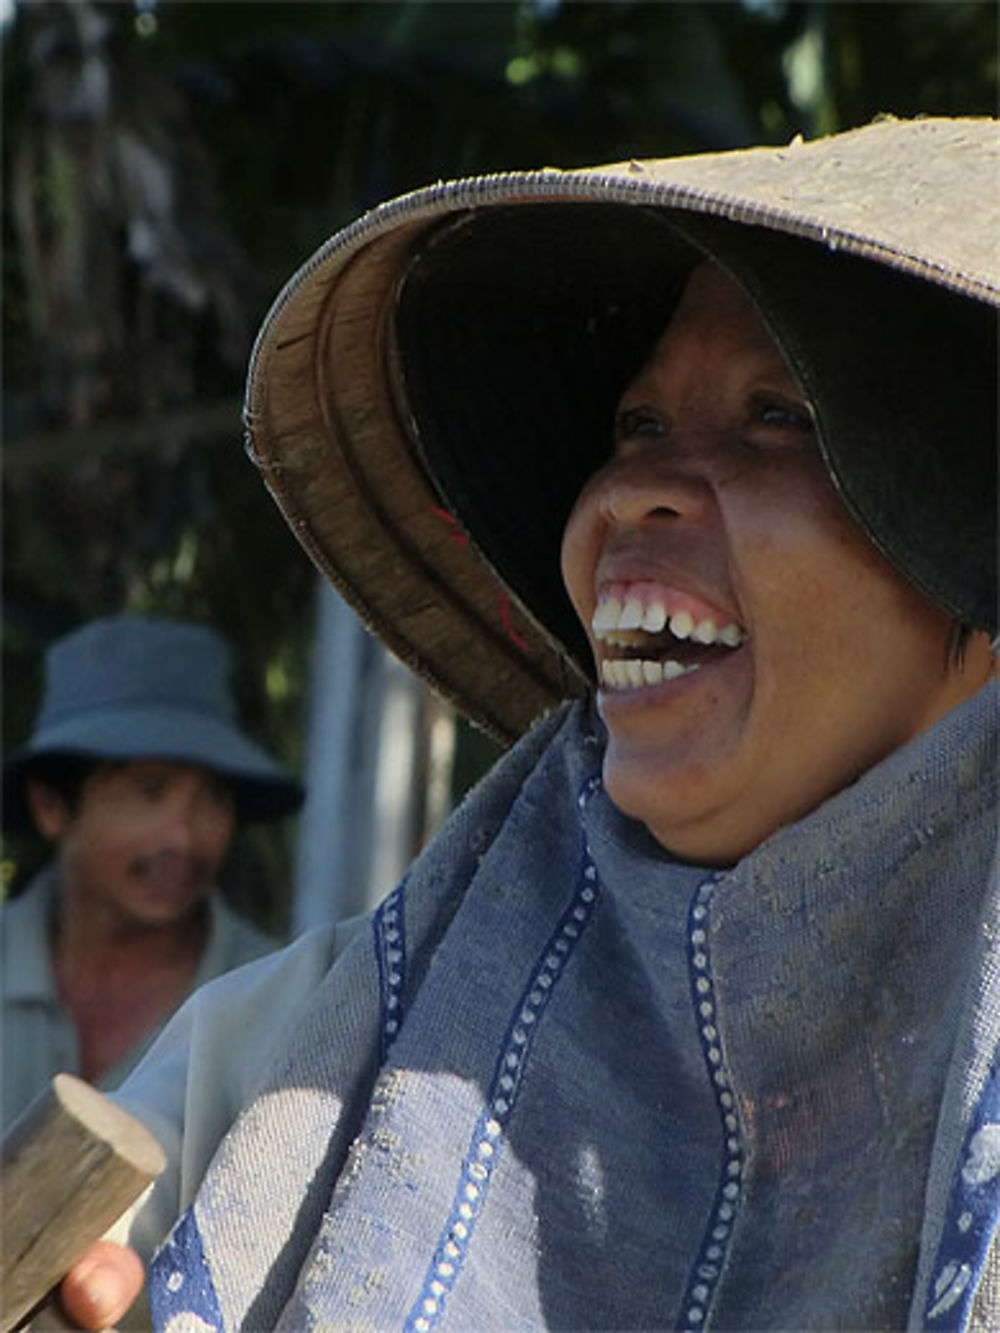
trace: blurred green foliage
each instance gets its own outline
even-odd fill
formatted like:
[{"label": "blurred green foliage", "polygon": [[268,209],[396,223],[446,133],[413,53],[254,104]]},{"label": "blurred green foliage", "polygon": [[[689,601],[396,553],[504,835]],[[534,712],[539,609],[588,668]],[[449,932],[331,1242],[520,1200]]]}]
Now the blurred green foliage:
[{"label": "blurred green foliage", "polygon": [[[312,574],[241,450],[240,392],[253,332],[285,277],[331,232],[377,201],[442,177],[544,165],[569,166],[785,140],[863,123],[877,114],[996,114],[998,10],[992,0],[926,0],[922,3],[785,3],[780,0],[707,3],[397,0],[323,3],[83,2],[35,0],[17,6],[3,34],[4,634],[4,743],[7,751],[25,736],[37,701],[41,653],[52,638],[91,616],[130,607],[208,619],[234,642],[243,665],[238,690],[250,728],[294,767],[300,765],[311,626]],[[288,830],[261,842],[264,913],[271,879],[287,881]]]}]

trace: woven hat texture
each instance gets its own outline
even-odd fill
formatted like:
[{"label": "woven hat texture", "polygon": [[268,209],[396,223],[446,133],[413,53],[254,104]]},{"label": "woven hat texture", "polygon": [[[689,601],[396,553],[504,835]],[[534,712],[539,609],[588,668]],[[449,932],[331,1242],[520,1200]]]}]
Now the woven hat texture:
[{"label": "woven hat texture", "polygon": [[320,569],[397,655],[494,736],[511,741],[553,702],[587,687],[589,656],[558,579],[561,529],[580,485],[608,452],[614,402],[664,323],[687,273],[706,254],[733,273],[753,298],[816,408],[820,443],[829,471],[850,511],[887,558],[951,616],[982,629],[996,625],[996,313],[1000,297],[1000,132],[988,119],[887,120],[814,142],[569,171],[519,172],[441,183],[380,206],[331,238],[287,283],[263,324],[251,362],[246,401],[247,447],[297,537]]}]

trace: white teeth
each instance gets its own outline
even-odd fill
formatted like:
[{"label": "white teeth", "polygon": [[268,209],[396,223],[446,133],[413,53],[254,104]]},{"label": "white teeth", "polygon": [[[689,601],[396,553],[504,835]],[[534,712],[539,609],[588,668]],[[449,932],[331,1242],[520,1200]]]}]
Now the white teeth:
[{"label": "white teeth", "polygon": [[681,611],[671,616],[669,623],[671,632],[676,638],[685,639],[689,637],[694,627],[694,619],[688,611]]},{"label": "white teeth", "polygon": [[600,633],[617,628],[622,607],[620,601],[616,598],[610,597],[601,599],[592,618],[592,627],[595,633]]},{"label": "white teeth", "polygon": [[662,602],[654,601],[647,606],[642,622],[642,628],[649,633],[660,633],[665,627],[667,618],[666,609]]},{"label": "white teeth", "polygon": [[663,601],[654,600],[644,607],[640,597],[630,594],[624,601],[616,597],[601,597],[592,617],[591,626],[596,637],[611,645],[636,645],[641,632],[653,635],[659,634],[667,627],[676,638],[706,645],[718,644],[732,648],[740,646],[747,637],[735,622],[730,622],[722,628],[709,616],[696,621],[693,614],[685,609],[669,615]]},{"label": "white teeth", "polygon": [[641,665],[644,682],[649,685],[660,684],[663,679],[663,666],[660,662],[653,660],[642,660]]},{"label": "white teeth", "polygon": [[613,689],[622,689],[627,688],[629,684],[626,660],[615,659],[602,662],[602,677],[604,684]]},{"label": "white teeth", "polygon": [[700,667],[696,664],[685,666],[674,660],[660,661],[643,659],[609,659],[601,662],[601,678],[605,687],[615,690],[624,690],[656,685],[697,671]]},{"label": "white teeth", "polygon": [[730,623],[718,632],[718,641],[729,647],[736,647],[743,642],[744,637],[738,626],[734,623]]},{"label": "white teeth", "polygon": [[618,622],[617,628],[621,630],[633,630],[641,628],[643,624],[644,612],[642,604],[638,597],[632,596],[627,599],[622,609]]}]

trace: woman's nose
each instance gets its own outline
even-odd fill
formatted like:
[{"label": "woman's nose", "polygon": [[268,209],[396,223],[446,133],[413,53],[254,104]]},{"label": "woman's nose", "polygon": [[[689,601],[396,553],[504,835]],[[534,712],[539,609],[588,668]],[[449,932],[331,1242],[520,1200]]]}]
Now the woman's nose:
[{"label": "woman's nose", "polygon": [[655,446],[621,458],[610,466],[605,475],[599,502],[603,517],[613,524],[632,525],[664,519],[698,521],[707,515],[713,503],[713,492],[707,470],[692,451],[671,445],[669,457],[662,448],[654,454]]}]

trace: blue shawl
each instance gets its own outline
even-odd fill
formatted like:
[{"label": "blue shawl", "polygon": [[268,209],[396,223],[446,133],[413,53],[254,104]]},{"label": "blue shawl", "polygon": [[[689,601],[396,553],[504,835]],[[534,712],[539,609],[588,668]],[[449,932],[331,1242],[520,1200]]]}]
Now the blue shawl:
[{"label": "blue shawl", "polygon": [[992,685],[797,824],[783,829],[732,869],[715,873],[676,862],[609,803],[600,781],[603,736],[587,705],[566,706],[544,719],[473,793],[316,989],[313,1003],[221,1145],[199,1193],[154,1261],[149,1284],[156,1327],[178,1333],[215,1328],[364,1330],[974,1328],[1000,1320],[995,1239],[1000,1189],[1000,1106],[996,1065],[1000,1016],[1000,947],[995,857],[997,802],[997,688]]}]

